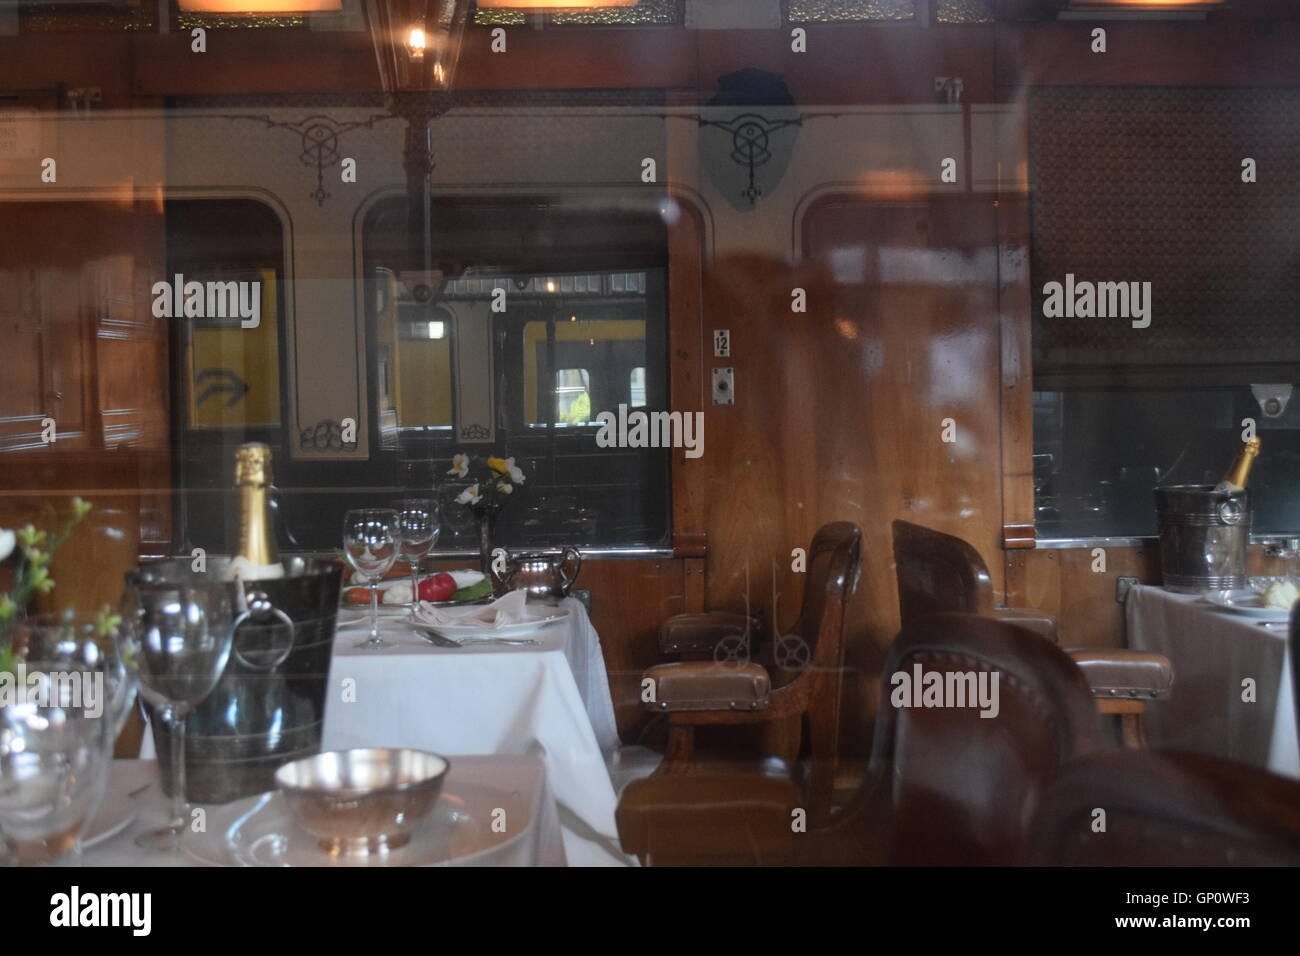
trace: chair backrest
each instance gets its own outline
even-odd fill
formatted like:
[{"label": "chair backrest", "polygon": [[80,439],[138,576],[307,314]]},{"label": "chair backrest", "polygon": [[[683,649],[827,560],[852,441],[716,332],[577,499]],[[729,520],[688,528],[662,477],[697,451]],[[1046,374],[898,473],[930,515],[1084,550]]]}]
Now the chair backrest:
[{"label": "chair backrest", "polygon": [[862,532],[854,523],[836,522],[822,526],[814,537],[808,554],[805,588],[799,617],[790,633],[803,640],[812,662],[823,668],[840,668],[844,655],[843,628],[847,602],[856,586],[860,569]]},{"label": "chair backrest", "polygon": [[1003,865],[1020,861],[1037,795],[1065,761],[1094,747],[1094,711],[1083,675],[1060,649],[1033,633],[995,619],[969,614],[939,613],[915,620],[900,634],[886,655],[871,763],[873,772],[888,780],[893,817],[889,856],[900,864]]},{"label": "chair backrest", "polygon": [[902,520],[895,520],[892,525],[893,547],[900,606],[900,619],[903,627],[927,614],[951,612],[991,616],[994,606],[992,582],[986,564],[975,549],[963,539]]},{"label": "chair backrest", "polygon": [[[1256,767],[1202,755],[1161,753],[1120,748],[1093,753],[1066,766],[1043,792],[1032,828],[1030,862],[1040,865],[1127,866],[1300,865],[1300,782],[1277,776]],[[1105,811],[1104,830],[1099,829],[1098,807]]]}]

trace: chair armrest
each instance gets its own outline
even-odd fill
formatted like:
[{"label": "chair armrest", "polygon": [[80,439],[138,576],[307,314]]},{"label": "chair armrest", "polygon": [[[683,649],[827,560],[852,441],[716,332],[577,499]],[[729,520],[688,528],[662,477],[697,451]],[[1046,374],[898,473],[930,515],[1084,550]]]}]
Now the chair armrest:
[{"label": "chair armrest", "polygon": [[732,711],[747,712],[763,710],[769,706],[771,685],[767,670],[755,663],[701,661],[686,661],[659,665],[644,671],[644,677],[652,681],[654,699],[646,704],[648,709],[661,712],[700,711]]},{"label": "chair armrest", "polygon": [[994,610],[994,617],[999,620],[1034,632],[1050,640],[1054,643],[1058,643],[1057,625],[1055,619],[1049,614],[1041,609],[1020,607],[1013,608],[998,608]]},{"label": "chair armrest", "polygon": [[675,615],[661,625],[659,636],[660,651],[665,654],[707,654],[712,656],[724,641],[743,642],[746,647],[752,647],[762,630],[762,619],[757,613],[749,615],[720,611],[703,612]]},{"label": "chair armrest", "polygon": [[1085,676],[1094,698],[1164,699],[1170,695],[1173,681],[1172,665],[1165,655],[1128,650],[1101,648],[1077,648],[1065,650]]}]

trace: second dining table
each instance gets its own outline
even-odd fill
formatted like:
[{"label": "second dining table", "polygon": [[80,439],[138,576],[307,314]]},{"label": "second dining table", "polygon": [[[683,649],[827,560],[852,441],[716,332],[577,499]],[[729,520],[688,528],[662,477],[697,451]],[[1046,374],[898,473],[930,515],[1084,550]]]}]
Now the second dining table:
[{"label": "second dining table", "polygon": [[538,642],[534,645],[437,646],[412,629],[401,613],[390,614],[380,625],[387,647],[366,650],[355,646],[363,633],[360,615],[342,613],[335,639],[322,739],[322,750],[377,746],[417,748],[445,754],[532,754],[543,759],[559,811],[569,865],[628,865],[631,861],[619,849],[614,814],[617,800],[606,762],[618,745],[613,705],[598,636],[581,601],[569,596],[557,604],[561,619],[518,636]]}]

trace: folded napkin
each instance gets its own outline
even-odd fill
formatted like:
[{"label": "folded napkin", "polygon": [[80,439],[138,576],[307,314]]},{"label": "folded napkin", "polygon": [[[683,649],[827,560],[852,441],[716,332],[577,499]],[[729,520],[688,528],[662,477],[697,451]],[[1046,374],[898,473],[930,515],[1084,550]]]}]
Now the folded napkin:
[{"label": "folded napkin", "polygon": [[529,620],[526,608],[527,591],[515,590],[486,606],[458,607],[439,607],[423,601],[412,611],[410,619],[412,623],[433,626],[443,626],[452,625],[492,629]]}]

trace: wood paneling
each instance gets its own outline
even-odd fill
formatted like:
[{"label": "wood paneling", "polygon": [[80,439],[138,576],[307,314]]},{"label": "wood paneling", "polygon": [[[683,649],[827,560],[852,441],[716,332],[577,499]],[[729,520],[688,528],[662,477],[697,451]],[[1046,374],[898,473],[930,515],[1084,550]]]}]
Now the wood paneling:
[{"label": "wood paneling", "polygon": [[[1042,609],[1056,618],[1061,645],[1069,647],[1125,647],[1124,606],[1115,600],[1118,577],[1134,577],[1144,584],[1159,585],[1162,581],[1158,543],[1154,540],[1141,546],[1105,548],[1105,572],[1094,571],[1096,561],[1092,548],[1018,550],[1006,553],[1007,605]],[[1267,557],[1261,545],[1253,545],[1249,552],[1250,574],[1255,575],[1278,575],[1286,573],[1286,559]]]},{"label": "wood paneling", "polygon": [[1137,577],[1142,583],[1157,584],[1161,581],[1157,547],[1105,548],[1105,572],[1094,571],[1093,549],[1043,549],[1010,551],[1006,554],[1007,605],[1038,608],[1056,617],[1060,644],[1067,647],[1124,647],[1124,607],[1116,601],[1117,579],[1122,576]]},{"label": "wood paneling", "polygon": [[[59,554],[51,571],[58,587],[42,606],[86,610],[119,603],[123,572],[135,564],[144,539],[150,552],[170,538],[167,380],[169,331],[166,321],[152,318],[150,285],[162,275],[162,217],[153,206],[82,202],[4,203],[5,229],[0,235],[0,267],[8,278],[0,302],[0,323],[31,329],[4,361],[21,374],[0,376],[0,420],[6,423],[7,448],[0,459],[0,527],[30,522],[48,529],[54,525],[49,510],[66,515],[73,495],[86,497],[96,508]],[[19,438],[29,409],[34,409],[36,434],[42,416],[55,418],[57,441],[48,445]]]}]

